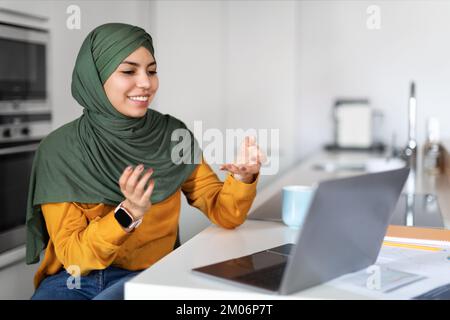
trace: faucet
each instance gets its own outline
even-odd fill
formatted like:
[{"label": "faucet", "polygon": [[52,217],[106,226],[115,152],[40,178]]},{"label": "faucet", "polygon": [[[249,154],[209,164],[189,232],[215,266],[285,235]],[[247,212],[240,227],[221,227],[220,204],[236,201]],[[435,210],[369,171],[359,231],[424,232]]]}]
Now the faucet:
[{"label": "faucet", "polygon": [[414,216],[416,183],[417,157],[416,125],[417,103],[415,89],[415,82],[410,82],[410,93],[408,103],[408,142],[406,147],[403,151],[403,157],[409,166],[410,167],[410,171],[408,179],[405,185],[406,199],[406,217],[404,222],[406,226],[414,226],[415,222]]},{"label": "faucet", "polygon": [[407,162],[412,170],[416,171],[417,157],[417,152],[416,129],[416,121],[417,107],[417,103],[415,95],[415,83],[411,81],[410,88],[410,92],[408,104],[408,142],[406,148],[403,150],[404,158]]}]

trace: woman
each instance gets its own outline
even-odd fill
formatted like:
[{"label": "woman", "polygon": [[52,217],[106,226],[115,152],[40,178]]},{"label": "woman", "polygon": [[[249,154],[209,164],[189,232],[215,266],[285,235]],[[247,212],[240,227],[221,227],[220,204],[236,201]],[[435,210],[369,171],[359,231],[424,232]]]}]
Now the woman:
[{"label": "woman", "polygon": [[[148,108],[156,93],[159,85],[151,36],[142,29],[128,24],[110,23],[98,27],[88,34],[78,54],[72,77],[72,95],[84,109],[81,117],[55,130],[42,141],[35,157],[29,190],[27,220],[27,264],[40,262],[40,253],[45,249],[45,254],[34,280],[36,291],[31,299],[80,299],[123,298],[123,282],[147,268],[173,250],[177,238],[181,191],[185,194],[189,203],[203,211],[212,222],[224,228],[233,228],[243,223],[256,193],[256,182],[260,167],[260,154],[254,141],[247,139],[243,150],[246,155],[253,154],[253,162],[224,165],[220,168],[231,172],[223,184],[205,162],[192,134],[181,121]],[[184,130],[186,136],[180,141],[171,141],[171,134],[178,129]],[[189,152],[180,152],[177,159],[173,158],[172,150],[180,145]]]}]

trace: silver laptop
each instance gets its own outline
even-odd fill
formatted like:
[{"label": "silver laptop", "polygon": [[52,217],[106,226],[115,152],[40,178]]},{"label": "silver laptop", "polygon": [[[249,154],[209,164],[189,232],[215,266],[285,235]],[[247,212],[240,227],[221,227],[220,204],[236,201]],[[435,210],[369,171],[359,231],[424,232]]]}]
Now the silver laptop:
[{"label": "silver laptop", "polygon": [[273,293],[290,294],[325,282],[345,274],[363,269],[375,263],[379,252],[392,214],[409,173],[409,168],[400,169],[320,182],[317,188],[306,217],[295,244],[290,243],[245,256],[193,269],[195,273],[233,282],[233,283]]}]

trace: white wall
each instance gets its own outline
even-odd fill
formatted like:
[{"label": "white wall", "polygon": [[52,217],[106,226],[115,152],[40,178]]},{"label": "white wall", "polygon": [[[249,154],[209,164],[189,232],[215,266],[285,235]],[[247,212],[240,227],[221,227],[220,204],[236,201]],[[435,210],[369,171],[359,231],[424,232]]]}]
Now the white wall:
[{"label": "white wall", "polygon": [[[223,12],[224,4],[220,1],[213,2],[171,1],[154,1],[155,19],[152,23],[155,52],[155,57],[158,63],[158,71],[160,86],[152,107],[163,113],[168,113],[184,121],[189,128],[193,129],[194,121],[202,121],[203,129],[214,128],[224,129],[226,112],[223,100],[224,94],[223,87],[225,82],[224,69],[224,32],[225,28]],[[198,210],[189,206],[183,196],[180,225],[181,237],[182,244],[210,224],[209,220]]]},{"label": "white wall", "polygon": [[296,86],[295,82],[296,50],[295,44],[296,34],[295,21],[296,1],[229,1],[225,13],[227,18],[226,55],[225,72],[226,76],[225,97],[226,122],[227,128],[236,128],[275,129],[279,130],[280,172],[294,162],[296,119],[292,116],[295,112],[295,98]]},{"label": "white wall", "polygon": [[[385,114],[383,133],[387,142],[395,132],[398,145],[406,145],[407,129],[407,105],[410,79],[415,81],[418,104],[418,142],[423,142],[425,135],[425,122],[427,117],[432,115],[439,117],[443,136],[450,137],[450,113],[448,106],[450,99],[450,44],[447,40],[450,29],[450,2],[440,1],[299,1],[296,16],[298,36],[296,43],[298,50],[298,65],[295,71],[298,75],[297,94],[296,100],[299,108],[296,117],[300,123],[297,133],[297,144],[303,148],[299,152],[300,157],[320,147],[323,143],[332,141],[331,107],[335,97],[368,97],[372,102],[372,106],[383,110]],[[381,10],[381,30],[369,30],[366,26],[368,15],[365,11],[369,5],[378,5]]]},{"label": "white wall", "polygon": [[152,24],[160,79],[160,89],[153,105],[157,110],[170,113],[180,118],[192,128],[194,120],[202,120],[204,128],[217,128],[221,130],[238,128],[247,129],[280,129],[283,156],[283,167],[291,163],[293,151],[295,119],[291,116],[295,109],[295,34],[295,1],[207,1],[154,1],[155,19]]}]

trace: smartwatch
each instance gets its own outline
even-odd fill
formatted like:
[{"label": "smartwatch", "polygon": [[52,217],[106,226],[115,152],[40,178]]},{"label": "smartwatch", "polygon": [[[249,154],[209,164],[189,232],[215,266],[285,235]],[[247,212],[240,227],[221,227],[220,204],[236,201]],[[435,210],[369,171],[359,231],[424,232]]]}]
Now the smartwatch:
[{"label": "smartwatch", "polygon": [[123,228],[131,230],[136,228],[141,224],[142,220],[142,218],[135,220],[134,219],[132,215],[123,207],[123,202],[116,207],[114,217],[115,215],[115,218]]}]

